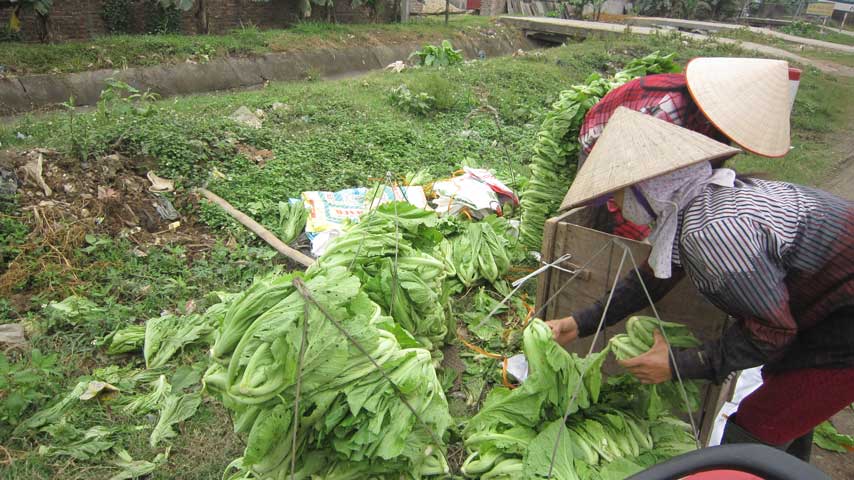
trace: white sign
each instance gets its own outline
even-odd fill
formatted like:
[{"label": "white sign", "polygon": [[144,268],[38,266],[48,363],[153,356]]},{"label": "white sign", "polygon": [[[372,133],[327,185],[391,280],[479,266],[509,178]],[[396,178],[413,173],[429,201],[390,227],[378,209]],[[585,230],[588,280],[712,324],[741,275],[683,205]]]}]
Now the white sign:
[{"label": "white sign", "polygon": [[835,11],[850,12],[854,13],[854,4],[835,2],[835,6],[834,9]]}]

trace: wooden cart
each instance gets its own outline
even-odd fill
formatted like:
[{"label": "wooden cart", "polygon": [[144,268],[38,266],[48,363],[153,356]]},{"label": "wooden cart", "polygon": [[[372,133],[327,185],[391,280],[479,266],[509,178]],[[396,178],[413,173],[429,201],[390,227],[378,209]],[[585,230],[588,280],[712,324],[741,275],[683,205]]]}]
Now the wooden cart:
[{"label": "wooden cart", "polygon": [[[566,254],[572,254],[571,258],[559,265],[565,270],[552,269],[540,275],[538,283],[537,309],[543,319],[553,319],[567,316],[597,300],[604,300],[614,281],[624,249],[610,241],[617,237],[592,228],[600,223],[593,208],[579,208],[548,220],[544,228],[543,261],[550,263]],[[728,317],[702,297],[689,280],[685,279],[655,305],[663,320],[684,323],[703,341],[720,337]],[[708,384],[701,389],[701,410],[694,415],[704,446],[708,441],[716,413],[723,402],[731,394],[729,384],[719,386]],[[648,244],[620,238],[620,242],[630,248],[636,262],[642,265],[651,250]],[[612,335],[625,332],[625,323],[621,323],[605,329],[595,350],[601,349]],[[590,347],[591,337],[571,343],[570,351],[585,355]],[[606,374],[625,372],[613,359],[609,359],[603,369]],[[627,255],[622,275],[634,274],[632,262]],[[571,283],[567,282],[583,265],[587,265]],[[648,308],[639,313],[652,316],[652,309]]]}]

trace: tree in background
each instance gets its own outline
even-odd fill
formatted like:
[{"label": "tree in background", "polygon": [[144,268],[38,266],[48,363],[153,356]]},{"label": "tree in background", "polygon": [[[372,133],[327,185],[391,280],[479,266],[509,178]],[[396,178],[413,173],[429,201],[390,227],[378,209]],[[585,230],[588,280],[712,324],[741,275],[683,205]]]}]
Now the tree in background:
[{"label": "tree in background", "polygon": [[48,42],[52,40],[49,15],[53,4],[53,0],[7,0],[13,9],[8,26],[8,30],[13,34],[20,32],[20,16],[22,12],[29,11],[35,12],[37,20],[38,35],[40,42]]},{"label": "tree in background", "polygon": [[735,17],[741,7],[740,0],[639,0],[635,5],[636,12],[642,15],[684,18],[695,18],[703,20],[710,19],[722,20]]}]

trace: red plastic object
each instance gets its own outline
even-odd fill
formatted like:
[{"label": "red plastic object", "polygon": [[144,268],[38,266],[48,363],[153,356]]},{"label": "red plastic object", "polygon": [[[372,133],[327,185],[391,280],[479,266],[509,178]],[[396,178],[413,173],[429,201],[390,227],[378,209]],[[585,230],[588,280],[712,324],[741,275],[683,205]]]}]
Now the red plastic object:
[{"label": "red plastic object", "polygon": [[716,470],[712,471],[704,472],[693,474],[683,478],[683,480],[765,480],[762,478],[748,473],[732,470]]},{"label": "red plastic object", "polygon": [[479,10],[481,7],[481,0],[467,0],[466,5],[466,9],[469,10]]}]

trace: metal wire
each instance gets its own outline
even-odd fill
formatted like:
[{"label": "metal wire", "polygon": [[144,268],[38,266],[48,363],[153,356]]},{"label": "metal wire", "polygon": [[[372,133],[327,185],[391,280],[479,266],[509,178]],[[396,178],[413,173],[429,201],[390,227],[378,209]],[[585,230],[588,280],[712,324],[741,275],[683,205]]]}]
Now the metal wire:
[{"label": "metal wire", "polygon": [[641,285],[655,317],[659,323],[659,329],[666,342],[668,350],[668,357],[672,362],[673,369],[678,382],[679,388],[690,422],[697,447],[701,449],[701,443],[699,438],[699,434],[684,384],[676,362],[671,345],[664,328],[661,319],[653,301],[649,293],[633,255],[628,247],[621,244],[626,251],[628,252],[639,281]]},{"label": "metal wire", "polygon": [[[367,232],[363,230],[360,240],[359,244],[355,253],[348,267],[348,271],[352,271],[355,264],[358,259],[367,236]],[[374,190],[373,198],[376,199],[380,188],[386,185],[379,182]],[[369,207],[368,217],[364,221],[369,221],[373,216],[377,209]]]},{"label": "metal wire", "polygon": [[[495,124],[498,135],[501,140],[500,143],[503,150],[506,164],[509,171],[512,188],[516,189],[518,188],[516,172],[511,159],[507,145],[503,140],[505,137],[501,126],[500,115],[497,109],[485,102],[482,105],[471,111],[467,115],[464,121],[466,128],[470,128],[470,122],[472,117],[479,113],[485,113],[491,117]],[[516,248],[521,240],[517,234],[513,247]]]},{"label": "metal wire", "polygon": [[476,329],[480,328],[496,313],[503,307],[504,307],[506,302],[529,280],[537,276],[541,273],[571,257],[571,255],[567,254],[557,259],[552,263],[548,263],[533,272],[518,280],[514,284],[515,288],[503,298],[477,326]]},{"label": "metal wire", "polygon": [[406,398],[404,394],[385,371],[385,370],[355,338],[346,330],[342,324],[329,313],[324,306],[318,303],[300,277],[293,279],[293,284],[304,299],[316,307],[346,338],[355,348],[369,360],[386,381],[387,380],[402,402],[424,428],[431,438],[434,443],[438,446],[442,445],[440,440],[433,431]]},{"label": "metal wire", "polygon": [[[392,280],[390,301],[389,310],[389,315],[393,316],[395,302],[398,285],[398,260],[400,239],[399,226],[399,216],[397,203],[396,199],[393,198],[395,227],[395,246],[393,263],[392,268]],[[391,172],[387,172],[386,177],[386,181],[391,183],[392,193],[394,198],[394,185],[395,183],[392,177]]]},{"label": "metal wire", "polygon": [[[563,415],[561,424],[562,428],[559,429],[554,447],[552,452],[548,475],[548,479],[552,478],[553,469],[559,447],[562,434],[566,427],[566,421],[570,413],[572,405],[576,400],[582,384],[585,375],[591,366],[591,364],[587,364],[582,372],[581,371],[572,396]],[[596,342],[604,324],[605,318],[615,290],[616,285],[620,280],[623,267],[629,249],[624,247],[624,251],[610,292],[601,316],[595,333],[590,345],[587,356],[591,355],[596,345]]]},{"label": "metal wire", "polygon": [[[294,412],[291,459],[291,470],[290,474],[291,480],[295,480],[296,466],[297,442],[297,435],[299,424],[299,406],[301,395],[302,372],[307,344],[309,316],[309,306],[308,302],[304,300],[304,317],[302,335],[296,373],[296,378],[295,395],[293,408]],[[295,278],[292,283],[295,287],[299,288],[296,282],[299,280],[302,282],[299,278]]]}]

